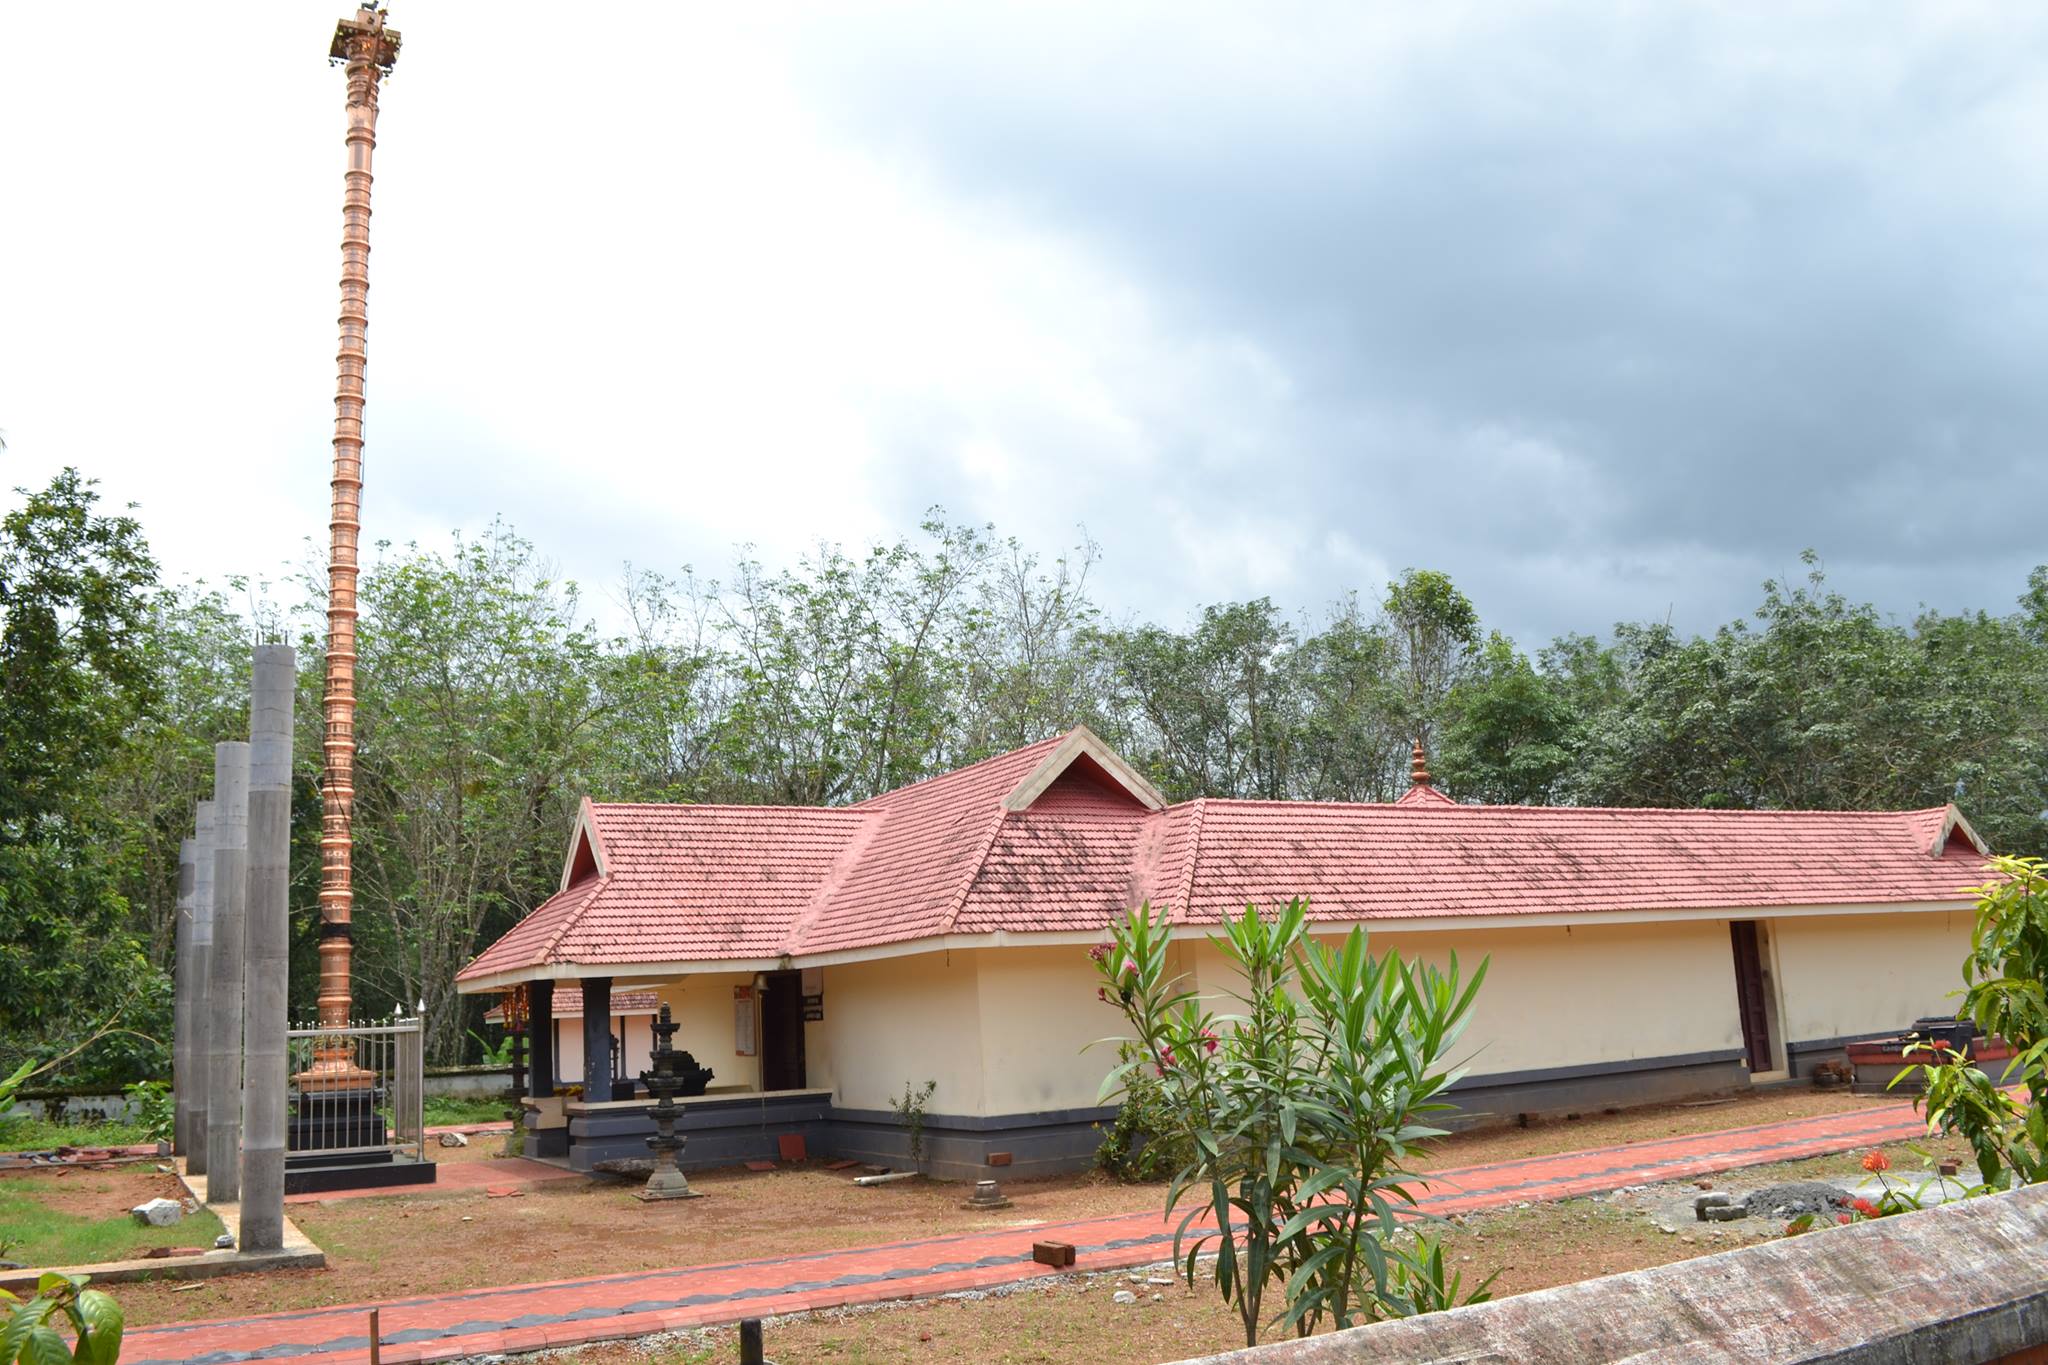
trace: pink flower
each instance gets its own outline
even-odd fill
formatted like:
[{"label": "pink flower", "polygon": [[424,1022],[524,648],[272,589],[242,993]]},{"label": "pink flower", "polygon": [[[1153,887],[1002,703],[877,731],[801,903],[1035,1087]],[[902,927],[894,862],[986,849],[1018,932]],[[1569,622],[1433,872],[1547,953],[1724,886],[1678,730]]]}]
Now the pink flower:
[{"label": "pink flower", "polygon": [[1135,976],[1139,968],[1133,959],[1126,957],[1121,960],[1119,968],[1119,973],[1124,976]]},{"label": "pink flower", "polygon": [[1111,998],[1106,989],[1102,987],[1098,987],[1097,994],[1098,1000],[1104,1003],[1111,1003]]},{"label": "pink flower", "polygon": [[1088,955],[1091,961],[1099,963],[1106,960],[1111,950],[1111,945],[1105,943],[1095,945],[1089,949]]},{"label": "pink flower", "polygon": [[1162,1075],[1164,1070],[1173,1067],[1176,1063],[1175,1053],[1170,1044],[1159,1048],[1160,1067]]},{"label": "pink flower", "polygon": [[1204,1028],[1200,1034],[1203,1047],[1208,1054],[1213,1055],[1218,1048],[1218,1040],[1216,1034],[1211,1030]]}]

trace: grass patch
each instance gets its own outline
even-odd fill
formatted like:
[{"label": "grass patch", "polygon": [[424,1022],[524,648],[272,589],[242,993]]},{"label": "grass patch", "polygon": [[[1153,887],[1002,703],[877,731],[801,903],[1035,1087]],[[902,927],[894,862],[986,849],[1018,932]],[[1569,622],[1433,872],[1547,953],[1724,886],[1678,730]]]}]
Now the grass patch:
[{"label": "grass patch", "polygon": [[0,1250],[7,1258],[34,1267],[86,1264],[125,1259],[150,1246],[210,1246],[224,1228],[210,1209],[187,1215],[177,1224],[163,1229],[139,1224],[125,1212],[98,1217],[52,1209],[40,1196],[44,1176],[0,1183]]},{"label": "grass patch", "polygon": [[140,1144],[151,1140],[145,1127],[138,1123],[108,1120],[56,1122],[30,1116],[0,1120],[0,1151],[44,1150],[61,1146],[84,1147],[104,1147]]},{"label": "grass patch", "polygon": [[503,1097],[430,1096],[423,1101],[424,1123],[430,1126],[449,1126],[504,1121],[510,1105]]}]

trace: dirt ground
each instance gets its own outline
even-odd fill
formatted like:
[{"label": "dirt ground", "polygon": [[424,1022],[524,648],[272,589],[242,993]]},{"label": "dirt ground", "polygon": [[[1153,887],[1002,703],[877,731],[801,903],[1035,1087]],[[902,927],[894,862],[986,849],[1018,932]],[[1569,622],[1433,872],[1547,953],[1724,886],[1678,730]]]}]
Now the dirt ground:
[{"label": "dirt ground", "polygon": [[[121,1296],[134,1324],[260,1313],[515,1283],[574,1278],[906,1240],[994,1226],[1017,1227],[1160,1209],[1163,1185],[1121,1185],[1088,1175],[1003,1182],[1014,1207],[991,1214],[961,1210],[962,1185],[919,1180],[863,1189],[850,1184],[857,1171],[828,1172],[818,1162],[761,1173],[732,1168],[692,1175],[692,1184],[711,1197],[677,1204],[644,1204],[630,1197],[630,1184],[578,1180],[539,1185],[517,1198],[490,1198],[476,1190],[292,1205],[287,1214],[328,1254],[328,1268],[217,1279],[196,1287],[164,1283],[129,1285]],[[1668,1106],[1458,1135],[1441,1142],[1434,1165],[1441,1168],[1730,1128],[1867,1106],[1874,1102],[1836,1092],[1788,1090],[1746,1095],[1725,1103]],[[489,1161],[501,1140],[479,1135],[467,1149],[430,1148],[437,1161]],[[1581,1277],[1567,1247],[1545,1257],[1563,1273],[1546,1283]]]},{"label": "dirt ground", "polygon": [[1670,1104],[1615,1110],[1588,1111],[1575,1119],[1561,1117],[1535,1120],[1528,1126],[1498,1125],[1457,1133],[1438,1141],[1425,1167],[1467,1166],[1659,1139],[1691,1133],[1721,1131],[1755,1125],[1901,1104],[1900,1096],[1857,1096],[1839,1088],[1824,1090],[1800,1084]]}]

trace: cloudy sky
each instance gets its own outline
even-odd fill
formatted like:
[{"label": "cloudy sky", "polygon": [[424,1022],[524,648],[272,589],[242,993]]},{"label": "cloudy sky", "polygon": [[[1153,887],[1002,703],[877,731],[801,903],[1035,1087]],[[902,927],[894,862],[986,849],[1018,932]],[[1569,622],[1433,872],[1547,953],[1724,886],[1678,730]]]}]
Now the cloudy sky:
[{"label": "cloudy sky", "polygon": [[[537,5],[420,0],[395,10],[406,48],[384,98],[375,198],[366,534],[433,541],[501,513],[593,588],[635,564],[719,571],[742,541],[776,562],[821,537],[853,543],[911,528],[930,503],[1054,551],[1086,529],[1103,547],[1098,593],[1111,607],[1176,621],[1200,602],[1264,594],[1303,612],[1410,564],[1443,568],[1523,642],[1650,616],[1701,629],[1742,612],[1811,545],[1842,589],[1907,616],[1920,604],[2005,610],[2047,550],[2048,10],[2036,5],[1320,4]],[[141,512],[173,575],[272,574],[325,534],[342,163],[342,77],[322,60],[339,0],[254,4],[8,5],[0,17],[0,485],[37,484],[74,463]]]}]

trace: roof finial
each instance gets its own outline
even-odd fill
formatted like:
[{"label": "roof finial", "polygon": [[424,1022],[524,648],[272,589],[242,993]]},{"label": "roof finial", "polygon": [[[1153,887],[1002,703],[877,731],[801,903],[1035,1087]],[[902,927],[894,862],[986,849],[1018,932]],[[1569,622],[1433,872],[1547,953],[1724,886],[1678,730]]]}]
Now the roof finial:
[{"label": "roof finial", "polygon": [[1411,787],[1431,787],[1433,783],[1427,764],[1426,753],[1422,739],[1419,735],[1414,743],[1412,754],[1411,775]]}]

